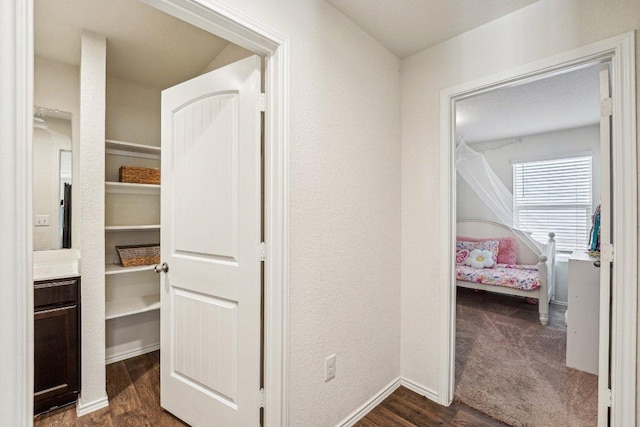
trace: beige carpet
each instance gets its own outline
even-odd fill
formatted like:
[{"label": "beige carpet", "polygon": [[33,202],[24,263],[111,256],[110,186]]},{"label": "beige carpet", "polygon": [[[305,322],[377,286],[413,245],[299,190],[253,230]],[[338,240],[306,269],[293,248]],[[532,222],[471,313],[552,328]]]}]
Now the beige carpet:
[{"label": "beige carpet", "polygon": [[577,426],[582,427],[595,426],[597,422],[597,376],[565,367],[566,335],[563,307],[551,305],[550,325],[545,327],[538,322],[537,306],[526,304],[523,299],[489,293],[479,294],[467,289],[458,289],[456,356],[456,400],[513,426],[542,427]]}]

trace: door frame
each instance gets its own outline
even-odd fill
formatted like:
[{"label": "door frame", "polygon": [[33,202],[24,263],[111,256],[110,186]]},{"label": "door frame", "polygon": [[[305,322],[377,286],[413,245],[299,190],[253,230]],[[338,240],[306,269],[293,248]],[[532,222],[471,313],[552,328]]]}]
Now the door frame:
[{"label": "door frame", "polygon": [[455,386],[455,340],[456,322],[455,255],[456,206],[455,191],[456,176],[454,152],[455,140],[455,101],[519,82],[523,82],[566,69],[599,61],[611,61],[611,83],[614,116],[612,123],[612,185],[614,260],[615,270],[612,274],[611,347],[611,425],[635,425],[636,417],[637,287],[638,240],[637,179],[635,55],[635,31],[624,34],[521,66],[490,76],[444,89],[440,92],[440,132],[441,136],[440,155],[440,215],[441,219],[440,252],[449,255],[440,272],[444,305],[441,333],[440,369],[438,389],[439,403],[449,405],[453,401]]},{"label": "door frame", "polygon": [[[0,194],[2,213],[0,224],[0,244],[2,264],[0,279],[2,283],[17,283],[25,286],[4,286],[2,290],[3,301],[12,301],[0,309],[0,318],[3,322],[3,332],[0,336],[0,346],[5,349],[0,358],[6,368],[3,377],[4,390],[0,402],[0,409],[10,425],[31,425],[33,418],[33,308],[32,269],[32,133],[34,45],[33,0],[20,2],[1,2],[2,18],[0,29],[1,42],[7,57],[0,67],[0,83],[3,95],[0,105],[0,133],[2,140],[15,142],[0,144],[0,174],[6,187]],[[140,0],[168,14],[228,40],[265,58],[265,193],[264,218],[266,253],[265,262],[264,328],[265,334],[265,425],[274,426],[288,426],[288,290],[289,150],[290,47],[288,39],[238,11],[219,2],[200,0]]]}]

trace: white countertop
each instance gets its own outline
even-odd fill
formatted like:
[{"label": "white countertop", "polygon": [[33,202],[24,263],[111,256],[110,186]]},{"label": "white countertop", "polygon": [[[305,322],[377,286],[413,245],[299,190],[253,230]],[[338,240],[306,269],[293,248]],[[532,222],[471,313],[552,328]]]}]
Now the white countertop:
[{"label": "white countertop", "polygon": [[76,276],[80,276],[80,263],[79,252],[74,249],[67,250],[37,251],[33,253],[33,281],[48,280]]}]

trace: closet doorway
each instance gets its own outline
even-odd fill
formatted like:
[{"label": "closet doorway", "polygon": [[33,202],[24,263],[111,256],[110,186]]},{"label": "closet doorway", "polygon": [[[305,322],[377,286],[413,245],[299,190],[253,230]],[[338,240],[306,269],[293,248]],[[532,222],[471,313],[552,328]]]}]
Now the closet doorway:
[{"label": "closet doorway", "polygon": [[[215,418],[226,424],[277,425],[284,423],[284,362],[286,328],[286,258],[287,154],[287,41],[234,12],[179,2],[120,0],[88,3],[74,0],[34,1],[35,70],[57,71],[80,82],[82,96],[86,80],[105,81],[95,109],[79,116],[91,117],[106,104],[106,117],[101,118],[106,141],[81,147],[86,160],[98,159],[97,183],[82,174],[83,194],[106,191],[101,207],[97,202],[94,224],[85,210],[82,229],[95,228],[105,235],[103,252],[83,251],[82,261],[88,275],[96,272],[90,265],[101,264],[90,289],[83,289],[83,385],[77,413],[82,415],[108,405],[104,391],[104,361],[115,362],[158,349],[162,340],[162,405],[194,425],[203,425]],[[156,243],[163,242],[161,264],[127,267],[116,264],[115,246]],[[162,157],[163,185],[117,183],[119,165],[158,167]],[[85,53],[98,59],[88,67],[78,66],[77,46]],[[211,289],[213,276],[235,289],[231,293]],[[182,384],[194,391],[189,398],[175,389]],[[202,271],[215,263],[228,271]],[[209,335],[200,325],[217,324]],[[211,140],[219,141],[211,148],[202,143]],[[201,266],[181,264],[201,260]],[[80,109],[87,106],[81,95]],[[178,379],[176,384],[169,386],[169,379]]]},{"label": "closet doorway", "polygon": [[[629,33],[492,76],[443,90],[441,94],[441,128],[442,132],[441,159],[441,216],[444,222],[441,235],[442,251],[451,254],[450,263],[441,268],[441,282],[446,305],[442,333],[444,347],[441,355],[442,367],[439,391],[441,404],[449,404],[454,398],[456,368],[455,364],[456,320],[456,179],[455,156],[456,104],[465,100],[500,88],[531,83],[546,77],[558,75],[594,64],[609,63],[610,77],[603,79],[600,109],[601,117],[600,128],[602,142],[610,138],[610,150],[601,151],[602,176],[610,177],[610,189],[610,205],[605,199],[607,192],[601,192],[603,204],[611,208],[609,225],[601,223],[600,282],[608,284],[600,286],[599,303],[598,369],[598,426],[635,424],[635,375],[637,303],[636,241],[637,221],[636,145],[633,79],[633,34]],[[610,246],[603,239],[610,228]],[[497,236],[495,230],[491,230],[484,238]],[[547,313],[535,313],[544,321]],[[606,173],[605,166],[611,166],[610,175]],[[604,211],[601,215],[605,222],[608,215]],[[571,305],[569,301],[569,320],[572,316]],[[515,211],[518,207],[514,201],[511,208]],[[512,177],[512,186],[518,183]]]}]

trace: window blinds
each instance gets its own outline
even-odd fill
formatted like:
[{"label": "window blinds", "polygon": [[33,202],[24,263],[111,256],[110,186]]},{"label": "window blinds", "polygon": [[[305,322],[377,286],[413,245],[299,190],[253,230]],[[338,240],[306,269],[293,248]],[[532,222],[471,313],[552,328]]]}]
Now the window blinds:
[{"label": "window blinds", "polygon": [[514,196],[514,221],[518,228],[532,232],[532,237],[542,243],[546,242],[550,231],[556,232],[556,248],[560,251],[569,251],[588,248],[588,237],[591,225],[592,195],[592,156],[582,156],[569,158],[513,164]]}]

